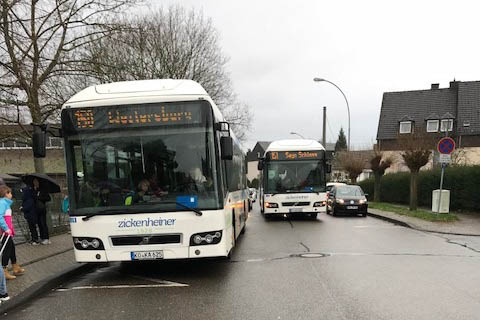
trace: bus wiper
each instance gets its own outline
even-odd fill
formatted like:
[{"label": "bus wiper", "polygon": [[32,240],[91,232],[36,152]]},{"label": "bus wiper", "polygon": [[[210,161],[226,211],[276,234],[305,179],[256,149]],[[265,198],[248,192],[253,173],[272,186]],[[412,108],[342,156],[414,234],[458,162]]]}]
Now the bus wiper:
[{"label": "bus wiper", "polygon": [[157,203],[168,204],[175,204],[187,210],[184,211],[193,211],[197,216],[201,216],[204,214],[199,210],[194,208],[188,207],[189,206],[183,204],[176,201],[162,201]]},{"label": "bus wiper", "polygon": [[102,210],[89,214],[82,218],[83,221],[87,221],[91,218],[98,215],[111,215],[121,213],[127,213],[138,212],[135,210],[133,210],[129,208],[123,208],[119,209],[106,209]]}]

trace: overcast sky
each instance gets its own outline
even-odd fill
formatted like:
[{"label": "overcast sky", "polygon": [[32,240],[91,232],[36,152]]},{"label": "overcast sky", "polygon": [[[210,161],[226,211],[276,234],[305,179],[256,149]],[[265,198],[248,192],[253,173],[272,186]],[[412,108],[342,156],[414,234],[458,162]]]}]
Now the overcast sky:
[{"label": "overcast sky", "polygon": [[239,98],[251,106],[255,118],[245,148],[253,148],[256,141],[293,138],[290,132],[296,132],[308,138],[321,139],[322,106],[327,106],[327,141],[335,143],[341,126],[347,134],[348,121],[346,103],[340,92],[330,84],[313,82],[313,77],[321,77],[336,83],[348,97],[351,115],[351,143],[354,148],[364,148],[372,145],[375,141],[383,92],[428,89],[432,83],[439,83],[442,88],[455,78],[461,81],[480,80],[480,25],[478,1],[332,1],[310,0],[285,1],[281,0],[232,1],[210,0],[167,0],[161,4],[178,3],[188,8],[202,9],[204,16],[211,18],[220,35],[220,44],[229,60],[227,67]]}]

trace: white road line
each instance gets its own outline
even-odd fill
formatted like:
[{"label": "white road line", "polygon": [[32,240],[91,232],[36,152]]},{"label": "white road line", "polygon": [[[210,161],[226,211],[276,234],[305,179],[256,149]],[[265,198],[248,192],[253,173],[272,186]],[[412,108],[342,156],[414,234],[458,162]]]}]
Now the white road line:
[{"label": "white road line", "polygon": [[148,285],[144,284],[136,285],[118,285],[90,286],[83,286],[68,288],[60,288],[55,291],[62,292],[76,290],[99,289],[115,289],[138,288],[148,288],[171,287],[186,287],[190,286],[186,284],[172,282],[168,281],[165,281],[165,283],[159,284],[152,284]]}]

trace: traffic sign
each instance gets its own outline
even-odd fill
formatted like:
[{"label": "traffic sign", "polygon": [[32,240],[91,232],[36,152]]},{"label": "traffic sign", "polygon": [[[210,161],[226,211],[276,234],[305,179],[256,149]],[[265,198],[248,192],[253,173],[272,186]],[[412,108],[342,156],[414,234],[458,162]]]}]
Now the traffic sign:
[{"label": "traffic sign", "polygon": [[451,154],[455,149],[455,142],[452,138],[448,137],[444,137],[438,142],[437,149],[438,150],[440,154]]},{"label": "traffic sign", "polygon": [[446,164],[450,163],[451,159],[451,155],[449,154],[439,154],[439,163]]}]

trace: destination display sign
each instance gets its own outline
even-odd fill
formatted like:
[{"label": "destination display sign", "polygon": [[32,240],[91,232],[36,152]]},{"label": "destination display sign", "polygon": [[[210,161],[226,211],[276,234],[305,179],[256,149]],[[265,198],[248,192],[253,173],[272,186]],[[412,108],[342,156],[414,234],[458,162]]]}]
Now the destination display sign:
[{"label": "destination display sign", "polygon": [[80,108],[65,109],[62,114],[62,119],[65,127],[75,130],[82,130],[109,129],[124,127],[142,127],[166,125],[198,124],[206,121],[205,116],[208,112],[208,104],[200,102],[187,103],[164,103],[127,105]]},{"label": "destination display sign", "polygon": [[266,157],[267,160],[323,160],[324,150],[318,150],[316,151],[275,151],[267,152]]}]

